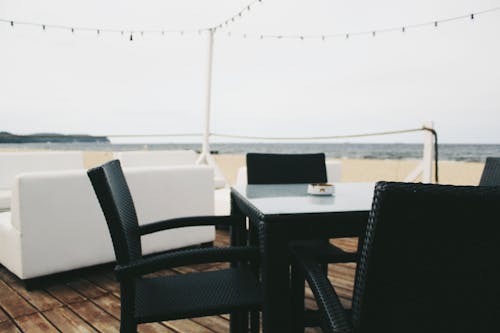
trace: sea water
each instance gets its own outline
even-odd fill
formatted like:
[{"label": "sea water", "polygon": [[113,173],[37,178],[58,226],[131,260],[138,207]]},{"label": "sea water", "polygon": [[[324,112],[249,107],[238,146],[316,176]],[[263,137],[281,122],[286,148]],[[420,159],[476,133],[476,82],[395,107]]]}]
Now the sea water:
[{"label": "sea water", "polygon": [[[214,153],[223,154],[244,154],[248,152],[271,153],[307,153],[324,152],[328,157],[337,158],[370,159],[421,159],[423,148],[422,144],[395,143],[388,144],[348,143],[213,143],[210,148]],[[201,143],[173,143],[151,144],[125,144],[69,142],[71,143],[36,143],[14,144],[0,144],[0,149],[27,150],[37,149],[60,150],[107,151],[146,150],[169,150],[190,149],[200,151]],[[500,157],[500,144],[439,144],[438,151],[440,160],[476,162],[483,162],[489,156],[495,156]]]}]

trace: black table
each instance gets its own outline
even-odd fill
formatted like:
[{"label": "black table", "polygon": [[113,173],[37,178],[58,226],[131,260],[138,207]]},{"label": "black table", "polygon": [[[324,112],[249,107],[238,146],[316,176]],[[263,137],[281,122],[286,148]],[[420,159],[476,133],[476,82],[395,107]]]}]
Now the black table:
[{"label": "black table", "polygon": [[374,183],[338,183],[333,196],[312,196],[307,194],[307,184],[271,185],[250,185],[236,186],[231,189],[231,215],[244,220],[247,216],[250,221],[250,243],[258,243],[261,249],[261,273],[264,297],[263,312],[263,331],[269,333],[290,332],[290,297],[289,274],[289,243],[293,240],[321,239],[359,236],[365,229],[372,200]]}]

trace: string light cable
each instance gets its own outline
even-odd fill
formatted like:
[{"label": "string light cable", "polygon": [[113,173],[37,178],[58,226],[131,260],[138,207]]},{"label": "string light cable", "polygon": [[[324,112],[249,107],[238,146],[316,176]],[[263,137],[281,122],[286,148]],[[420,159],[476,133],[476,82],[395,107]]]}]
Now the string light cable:
[{"label": "string light cable", "polygon": [[76,26],[53,24],[48,24],[36,22],[20,21],[10,19],[0,18],[0,22],[8,24],[12,27],[19,26],[29,26],[41,29],[45,31],[49,29],[60,30],[64,30],[72,33],[73,34],[77,32],[93,32],[99,35],[103,33],[110,33],[123,35],[127,35],[132,42],[135,35],[143,36],[146,34],[159,34],[163,35],[170,34],[178,34],[182,35],[187,34],[202,34],[202,32],[215,31],[227,26],[243,16],[245,13],[250,12],[251,8],[256,4],[262,2],[262,0],[254,0],[239,11],[221,23],[215,26],[207,27],[196,29],[117,29],[90,27]]},{"label": "string light cable", "polygon": [[12,20],[0,18],[0,22],[9,24],[11,27],[20,26],[28,26],[38,28],[44,31],[49,29],[60,30],[64,30],[72,33],[81,32],[93,32],[99,35],[103,33],[111,33],[115,34],[126,35],[130,37],[130,40],[133,40],[133,36],[138,35],[144,36],[146,34],[155,34],[159,35],[174,34],[178,34],[182,35],[187,34],[200,34],[203,32],[210,31],[211,27],[208,27],[196,29],[119,29],[101,28],[91,27],[75,26],[52,24],[46,24],[42,23]]},{"label": "string light cable", "polygon": [[249,3],[240,10],[233,15],[214,27],[213,28],[215,31],[223,29],[228,27],[234,23],[238,20],[242,18],[245,14],[250,12],[254,5],[255,5],[262,2],[262,0],[253,0],[253,1]]},{"label": "string light cable", "polygon": [[227,32],[228,36],[247,38],[266,39],[295,39],[302,40],[311,39],[322,40],[343,38],[348,39],[352,37],[372,35],[371,36],[375,37],[380,34],[396,32],[400,32],[404,33],[409,30],[435,26],[434,27],[436,28],[443,24],[456,21],[465,20],[474,20],[479,16],[495,12],[500,12],[500,6],[499,6],[458,16],[444,18],[418,23],[375,29],[359,31],[324,34],[269,34],[241,33]]},{"label": "string light cable", "polygon": [[[41,29],[44,31],[51,29],[58,30],[65,30],[74,34],[77,32],[93,32],[99,35],[106,33],[111,33],[125,35],[132,41],[135,35],[156,34],[164,35],[171,34],[196,34],[200,35],[204,32],[216,32],[220,30],[228,28],[231,24],[242,18],[244,14],[250,12],[252,7],[257,4],[262,2],[262,0],[254,0],[227,19],[215,26],[206,27],[195,29],[117,29],[50,24],[36,22],[20,21],[10,19],[0,18],[0,23],[8,24],[12,27],[19,26],[29,26]],[[234,33],[228,30],[226,35],[247,38],[254,37],[260,39],[297,39],[301,40],[310,39],[315,39],[324,40],[336,38],[343,38],[348,39],[352,37],[367,35],[371,35],[375,37],[379,34],[395,32],[400,32],[404,33],[411,29],[415,29],[433,26],[436,28],[445,23],[467,19],[473,21],[479,16],[486,14],[500,11],[500,7],[494,7],[489,9],[474,12],[467,14],[418,23],[361,31],[339,33],[327,34],[266,34]]]}]

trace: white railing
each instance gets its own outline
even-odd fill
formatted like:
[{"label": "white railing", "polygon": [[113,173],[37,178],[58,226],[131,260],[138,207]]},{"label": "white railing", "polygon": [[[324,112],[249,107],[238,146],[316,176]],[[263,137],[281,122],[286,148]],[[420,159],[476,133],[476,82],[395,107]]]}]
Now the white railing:
[{"label": "white railing", "polygon": [[432,183],[434,174],[434,182],[439,183],[438,167],[437,134],[434,128],[433,122],[425,122],[421,128],[406,129],[390,131],[365,133],[346,135],[306,137],[272,137],[250,136],[220,133],[209,133],[209,136],[204,133],[189,133],[167,134],[129,135],[107,135],[111,138],[152,137],[203,137],[203,141],[201,155],[197,162],[200,164],[207,164],[213,166],[217,176],[224,178],[221,171],[210,153],[209,145],[209,141],[211,137],[230,139],[261,141],[305,141],[328,140],[354,138],[411,133],[420,131],[424,133],[422,159],[411,173],[404,178],[404,181],[410,182],[418,180],[420,176],[423,183]]}]

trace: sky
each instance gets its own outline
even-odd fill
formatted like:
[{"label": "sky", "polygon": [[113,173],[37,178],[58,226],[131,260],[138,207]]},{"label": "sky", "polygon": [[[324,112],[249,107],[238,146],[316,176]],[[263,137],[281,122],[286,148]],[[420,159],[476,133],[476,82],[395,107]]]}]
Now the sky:
[{"label": "sky", "polygon": [[[265,0],[254,4],[249,11],[215,34],[213,66],[211,116],[212,132],[253,136],[288,136],[299,137],[341,135],[421,127],[425,121],[433,121],[443,143],[500,143],[500,11],[439,25],[382,34],[329,39],[260,39],[261,34],[323,35],[398,27],[468,14],[500,6],[500,0],[355,0]],[[86,133],[98,135],[127,134],[202,133],[204,123],[208,34],[196,30],[217,25],[244,8],[252,0],[106,0],[0,0],[0,18],[8,20],[126,30],[177,29],[195,32],[134,35],[131,42],[128,34],[63,31],[0,23],[0,130],[23,134],[39,132]],[[342,140],[352,142],[421,142],[423,134],[405,134],[395,136]],[[198,141],[197,137],[180,140]]]}]

